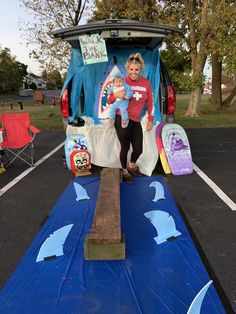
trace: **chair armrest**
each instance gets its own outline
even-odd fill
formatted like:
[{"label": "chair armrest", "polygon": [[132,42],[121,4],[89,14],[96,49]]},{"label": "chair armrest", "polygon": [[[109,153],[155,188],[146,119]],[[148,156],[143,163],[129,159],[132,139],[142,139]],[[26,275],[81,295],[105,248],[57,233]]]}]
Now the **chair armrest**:
[{"label": "chair armrest", "polygon": [[33,125],[30,125],[29,127],[30,131],[31,131],[35,134],[39,133],[42,131],[40,130]]}]

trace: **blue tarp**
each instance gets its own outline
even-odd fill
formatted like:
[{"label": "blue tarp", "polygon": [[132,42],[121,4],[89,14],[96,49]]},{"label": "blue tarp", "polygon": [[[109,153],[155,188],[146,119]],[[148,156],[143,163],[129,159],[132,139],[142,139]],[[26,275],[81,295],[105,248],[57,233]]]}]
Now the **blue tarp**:
[{"label": "blue tarp", "polygon": [[[144,59],[145,65],[145,69],[143,76],[148,78],[151,82],[153,88],[154,100],[154,122],[161,121],[161,116],[159,106],[159,99],[158,95],[160,80],[160,60],[159,49],[157,46],[153,51],[144,49],[120,49],[116,50],[112,49],[107,49],[108,61],[94,64],[84,65],[81,53],[79,49],[72,48],[71,58],[66,80],[62,89],[62,94],[71,82],[71,87],[70,104],[72,112],[71,116],[68,118],[70,122],[79,115],[83,114],[86,116],[93,118],[95,123],[99,123],[98,117],[96,115],[97,110],[94,107],[96,97],[96,93],[99,87],[104,74],[109,66],[114,65],[114,56],[118,65],[125,67],[126,60],[131,53],[140,52]],[[84,111],[81,113],[80,100],[82,85],[84,88]]]},{"label": "blue tarp", "polygon": [[[46,314],[98,313],[103,314],[137,314],[141,313],[154,314],[180,314],[187,313],[190,306],[196,295],[210,280],[209,276],[203,264],[165,182],[161,176],[154,177],[136,177],[134,184],[121,183],[120,191],[121,197],[121,212],[122,232],[125,236],[126,246],[126,259],[119,261],[85,261],[83,257],[83,248],[85,235],[91,230],[100,181],[99,177],[76,178],[63,193],[54,207],[49,218],[38,234],[15,271],[0,293],[0,314]],[[73,224],[64,244],[63,255],[47,261],[35,262],[41,247],[45,240],[58,229]],[[180,234],[174,239],[159,244],[154,240],[158,235],[157,230],[145,214],[152,211],[160,211],[168,213],[173,219],[177,230]],[[203,300],[200,314],[219,313],[226,313],[214,287],[214,282],[209,287]],[[89,199],[79,200],[74,183],[81,185],[86,191]],[[164,199],[162,189],[155,196],[155,188],[159,182],[164,188]]]}]

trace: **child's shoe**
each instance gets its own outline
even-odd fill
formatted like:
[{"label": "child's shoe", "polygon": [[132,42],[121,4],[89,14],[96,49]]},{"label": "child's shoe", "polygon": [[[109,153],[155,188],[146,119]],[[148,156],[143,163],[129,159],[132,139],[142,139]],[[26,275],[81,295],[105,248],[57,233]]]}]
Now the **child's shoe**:
[{"label": "child's shoe", "polygon": [[130,173],[134,176],[142,176],[142,174],[139,170],[138,166],[135,165],[134,167],[131,167],[129,164],[127,168]]},{"label": "child's shoe", "polygon": [[115,121],[115,119],[109,118],[107,122],[107,125],[106,126],[111,128],[114,127]]}]

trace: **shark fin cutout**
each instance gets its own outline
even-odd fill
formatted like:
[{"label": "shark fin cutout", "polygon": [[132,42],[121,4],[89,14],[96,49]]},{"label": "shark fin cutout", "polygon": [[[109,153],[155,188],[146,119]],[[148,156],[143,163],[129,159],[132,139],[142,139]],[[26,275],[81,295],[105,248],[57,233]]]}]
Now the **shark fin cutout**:
[{"label": "shark fin cutout", "polygon": [[45,241],[42,245],[37,256],[36,261],[37,262],[43,261],[45,259],[54,256],[60,256],[64,255],[63,248],[63,246],[68,235],[70,231],[73,226],[73,224],[69,224],[53,232]]},{"label": "shark fin cutout", "polygon": [[200,314],[201,310],[202,303],[204,299],[206,293],[209,287],[212,283],[214,281],[210,280],[199,292],[195,297],[190,306],[188,310],[187,314]]},{"label": "shark fin cutout", "polygon": [[181,233],[177,230],[176,229],[175,222],[172,216],[168,213],[163,211],[158,210],[154,210],[144,213],[145,217],[149,219],[155,228],[157,232],[158,236],[154,238],[157,244],[160,244],[167,241],[169,238],[174,237],[181,235]]},{"label": "shark fin cutout", "polygon": [[76,196],[76,201],[84,200],[89,199],[90,199],[90,198],[87,193],[86,189],[84,188],[79,184],[75,182],[74,181],[74,186],[76,194],[77,198]]},{"label": "shark fin cutout", "polygon": [[155,196],[153,200],[153,202],[156,202],[162,199],[165,199],[164,190],[163,186],[162,185],[162,184],[157,181],[153,181],[149,186],[150,187],[154,187],[155,189]]}]

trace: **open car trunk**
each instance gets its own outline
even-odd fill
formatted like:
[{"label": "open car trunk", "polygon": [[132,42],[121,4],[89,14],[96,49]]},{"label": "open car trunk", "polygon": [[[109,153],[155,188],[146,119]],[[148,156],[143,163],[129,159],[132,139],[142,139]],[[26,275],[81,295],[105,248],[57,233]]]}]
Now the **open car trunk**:
[{"label": "open car trunk", "polygon": [[[70,65],[65,83],[62,90],[62,95],[67,95],[66,100],[68,104],[68,112],[64,117],[68,118],[69,123],[82,115],[91,117],[95,123],[100,123],[102,119],[107,118],[109,107],[106,102],[107,93],[107,89],[112,76],[118,68],[125,76],[125,64],[128,56],[132,53],[138,52],[142,54],[145,64],[145,69],[143,76],[148,78],[151,82],[153,88],[154,100],[154,122],[162,120],[163,114],[167,114],[167,106],[168,96],[165,101],[164,96],[167,92],[160,93],[160,87],[164,88],[160,82],[162,69],[160,65],[160,55],[159,48],[164,38],[168,35],[180,31],[172,26],[158,25],[131,20],[104,20],[58,30],[54,31],[53,35],[57,38],[67,41],[72,47],[72,51]],[[83,55],[81,50],[80,41],[81,36],[90,36],[94,34],[99,34],[105,40],[107,53],[107,61],[93,64],[84,64]],[[168,86],[163,86],[166,90]],[[64,103],[66,108],[66,101]]]}]

